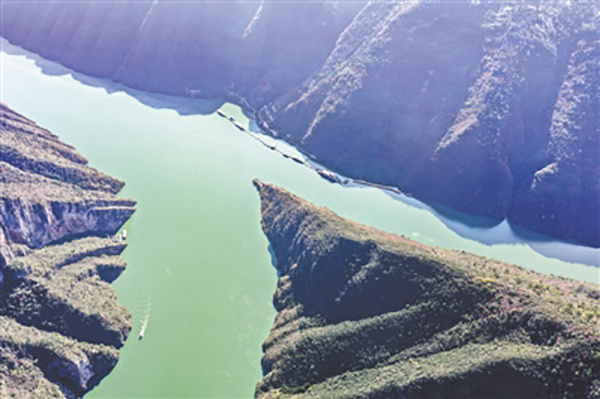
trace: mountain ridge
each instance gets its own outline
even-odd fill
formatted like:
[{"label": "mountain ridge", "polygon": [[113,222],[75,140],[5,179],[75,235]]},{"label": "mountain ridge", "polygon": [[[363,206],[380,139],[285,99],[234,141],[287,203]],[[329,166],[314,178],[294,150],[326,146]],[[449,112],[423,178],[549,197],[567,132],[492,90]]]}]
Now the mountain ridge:
[{"label": "mountain ridge", "polygon": [[22,3],[6,3],[0,35],[15,44],[85,74],[109,79],[136,89],[191,98],[225,98],[253,113],[262,131],[285,140],[314,157],[321,165],[349,177],[392,186],[424,200],[500,221],[506,218],[512,223],[568,241],[600,247],[600,166],[597,155],[600,151],[599,66],[598,5],[592,2],[452,2],[383,3],[374,1],[319,3],[240,3],[235,7],[200,1],[181,3],[163,0],[151,3],[92,2],[84,0],[73,5],[46,3],[36,7]]},{"label": "mountain ridge", "polygon": [[261,226],[271,245],[278,281],[273,301],[277,314],[269,336],[263,345],[263,380],[257,384],[256,397],[445,397],[594,397],[598,395],[600,369],[596,357],[600,343],[598,299],[600,295],[597,285],[536,273],[523,268],[460,251],[430,247],[404,237],[387,233],[344,219],[327,209],[316,206],[278,187],[254,180],[261,199]]}]

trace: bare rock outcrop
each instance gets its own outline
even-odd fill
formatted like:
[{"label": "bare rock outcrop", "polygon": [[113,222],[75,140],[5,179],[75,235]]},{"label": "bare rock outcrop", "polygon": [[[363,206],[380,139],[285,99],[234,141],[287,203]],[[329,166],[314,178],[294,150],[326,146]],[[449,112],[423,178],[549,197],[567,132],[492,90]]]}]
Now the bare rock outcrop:
[{"label": "bare rock outcrop", "polygon": [[131,328],[131,313],[117,303],[116,296],[110,285],[125,268],[125,261],[119,256],[126,244],[114,236],[134,212],[135,201],[118,198],[115,194],[123,187],[123,183],[88,166],[86,160],[71,147],[27,118],[0,103],[0,395],[10,397],[81,397],[113,369],[118,359],[118,350],[124,343]]}]

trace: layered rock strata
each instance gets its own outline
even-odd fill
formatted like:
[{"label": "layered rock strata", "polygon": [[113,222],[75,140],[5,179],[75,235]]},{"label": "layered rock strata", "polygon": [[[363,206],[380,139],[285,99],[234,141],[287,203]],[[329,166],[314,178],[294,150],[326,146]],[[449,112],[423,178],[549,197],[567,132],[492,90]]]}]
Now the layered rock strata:
[{"label": "layered rock strata", "polygon": [[600,246],[600,144],[598,4],[593,2],[413,2],[274,2],[223,4],[211,2],[99,2],[85,0],[75,3],[45,3],[10,2],[4,5],[0,35],[19,46],[85,74],[111,79],[134,88],[186,97],[223,97],[253,112],[263,131],[289,141],[328,168],[354,178],[397,187],[427,201],[444,204],[465,212],[512,222],[546,234],[596,247]]},{"label": "layered rock strata", "polygon": [[58,137],[0,103],[0,325],[0,397],[81,397],[111,371],[118,359],[118,348],[123,345],[131,328],[131,313],[117,303],[116,296],[110,285],[125,269],[125,261],[119,256],[126,244],[113,236],[134,212],[134,201],[119,198],[116,194],[123,187],[123,183],[88,166],[87,161],[70,146],[61,142]]},{"label": "layered rock strata", "polygon": [[600,365],[597,360],[600,347],[600,290],[598,285],[540,274],[519,267],[464,252],[431,247],[343,219],[329,210],[312,204],[278,187],[255,181],[261,200],[262,227],[272,247],[274,263],[279,277],[273,303],[278,312],[268,338],[263,345],[263,380],[256,386],[256,396],[264,398],[286,397],[411,398],[455,397],[516,398],[579,398],[600,396]]}]

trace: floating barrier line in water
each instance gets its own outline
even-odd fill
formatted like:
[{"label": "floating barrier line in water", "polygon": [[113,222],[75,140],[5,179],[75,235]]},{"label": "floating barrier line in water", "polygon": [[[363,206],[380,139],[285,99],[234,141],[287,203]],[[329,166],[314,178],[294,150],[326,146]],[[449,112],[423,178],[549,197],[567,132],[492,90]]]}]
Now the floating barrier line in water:
[{"label": "floating barrier line in water", "polygon": [[[220,109],[216,111],[218,115],[226,119],[231,123],[239,130],[246,133],[266,147],[279,153],[285,158],[290,159],[299,164],[303,165],[319,174],[320,176],[333,183],[336,183],[344,186],[351,183],[362,186],[372,187],[398,194],[403,194],[410,197],[412,194],[403,192],[396,187],[384,185],[378,183],[374,183],[359,179],[342,179],[337,173],[325,168],[319,167],[308,161],[297,156],[289,154],[279,149],[276,145],[268,143],[236,121],[234,117],[228,115]],[[314,155],[308,154],[309,157],[314,159]]]}]

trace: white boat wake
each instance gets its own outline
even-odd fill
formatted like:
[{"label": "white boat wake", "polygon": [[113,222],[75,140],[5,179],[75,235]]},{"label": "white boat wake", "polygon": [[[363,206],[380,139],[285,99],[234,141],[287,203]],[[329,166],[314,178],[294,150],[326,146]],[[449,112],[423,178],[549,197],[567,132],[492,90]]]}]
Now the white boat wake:
[{"label": "white boat wake", "polygon": [[152,298],[148,297],[148,301],[147,308],[144,318],[143,318],[141,327],[140,332],[138,336],[138,340],[142,340],[144,337],[148,323],[150,315],[151,303],[151,299]]}]

